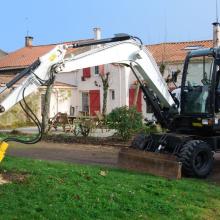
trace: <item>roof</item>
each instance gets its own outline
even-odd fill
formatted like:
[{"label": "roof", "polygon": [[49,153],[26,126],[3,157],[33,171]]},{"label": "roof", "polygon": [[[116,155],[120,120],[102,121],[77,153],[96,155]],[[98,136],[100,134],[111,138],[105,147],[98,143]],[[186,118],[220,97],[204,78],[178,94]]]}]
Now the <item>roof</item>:
[{"label": "roof", "polygon": [[10,53],[1,59],[0,60],[0,70],[9,69],[13,69],[24,68],[28,66],[34,62],[37,58],[43,55],[52,49],[56,45],[47,45],[45,46],[40,46],[24,47],[14,52]]},{"label": "roof", "polygon": [[189,50],[187,50],[187,49],[195,47],[205,48],[209,48],[213,46],[213,41],[211,40],[204,40],[202,41],[195,41],[179,42],[163,43],[159,44],[149,45],[146,46],[152,54],[157,63],[167,62],[168,63],[181,62],[185,60],[186,55]]},{"label": "roof", "polygon": [[[43,45],[24,47],[22,48],[10,53],[2,58],[1,60],[0,58],[0,70],[11,70],[25,68],[30,65],[40,57],[48,52],[53,49],[56,45],[61,44],[69,44],[78,42],[82,42],[82,40],[79,41],[73,41],[60,43],[47,45]],[[68,53],[66,54],[72,53],[72,52],[77,49],[68,49]],[[87,39],[89,40],[83,40],[84,41],[88,41],[92,39]]]},{"label": "roof", "polygon": [[[0,87],[3,86],[15,77],[15,75],[0,75]],[[57,81],[55,81],[54,84],[55,87],[60,88],[72,88],[77,86],[75,86],[70,84]],[[15,87],[19,85],[22,81],[24,81],[26,77],[22,79],[17,83],[16,83]]]}]

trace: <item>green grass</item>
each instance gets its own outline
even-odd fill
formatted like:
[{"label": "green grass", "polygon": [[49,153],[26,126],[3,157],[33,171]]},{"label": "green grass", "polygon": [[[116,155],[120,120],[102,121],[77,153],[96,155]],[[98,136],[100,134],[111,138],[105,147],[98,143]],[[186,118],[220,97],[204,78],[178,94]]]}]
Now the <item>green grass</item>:
[{"label": "green grass", "polygon": [[[10,184],[0,185],[0,219],[75,219],[162,219],[220,219],[220,187],[208,183],[200,180],[184,179],[176,181],[167,180],[162,178],[113,169],[102,168],[95,166],[75,165],[71,164],[36,160],[23,159],[11,157],[6,157],[4,161],[0,164],[0,171],[5,172],[28,173],[26,181],[16,181]],[[104,171],[104,175],[100,175],[100,171]]]}]

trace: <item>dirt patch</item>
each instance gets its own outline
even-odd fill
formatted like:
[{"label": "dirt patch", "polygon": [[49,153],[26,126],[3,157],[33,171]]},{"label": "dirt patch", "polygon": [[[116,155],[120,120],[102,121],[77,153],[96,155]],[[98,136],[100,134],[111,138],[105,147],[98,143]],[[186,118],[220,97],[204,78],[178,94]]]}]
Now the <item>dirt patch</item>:
[{"label": "dirt patch", "polygon": [[11,182],[20,183],[24,183],[27,179],[28,174],[24,173],[8,172],[4,172],[6,173],[0,173],[0,185],[4,184],[13,183]]},{"label": "dirt patch", "polygon": [[6,155],[21,157],[26,157],[36,159],[53,160],[70,162],[74,163],[93,164],[105,165],[116,166],[117,164],[118,153],[120,149],[119,147],[104,146],[98,145],[87,145],[71,143],[73,144],[62,143],[44,142],[40,142],[33,145],[27,145],[19,143],[11,143]]}]

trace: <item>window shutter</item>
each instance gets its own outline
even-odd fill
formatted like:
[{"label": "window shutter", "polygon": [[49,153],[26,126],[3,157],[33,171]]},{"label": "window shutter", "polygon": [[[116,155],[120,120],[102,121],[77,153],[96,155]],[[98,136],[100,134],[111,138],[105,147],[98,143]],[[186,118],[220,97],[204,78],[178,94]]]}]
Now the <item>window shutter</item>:
[{"label": "window shutter", "polygon": [[83,77],[86,78],[90,78],[91,76],[91,69],[89,68],[84,68],[83,71]]}]

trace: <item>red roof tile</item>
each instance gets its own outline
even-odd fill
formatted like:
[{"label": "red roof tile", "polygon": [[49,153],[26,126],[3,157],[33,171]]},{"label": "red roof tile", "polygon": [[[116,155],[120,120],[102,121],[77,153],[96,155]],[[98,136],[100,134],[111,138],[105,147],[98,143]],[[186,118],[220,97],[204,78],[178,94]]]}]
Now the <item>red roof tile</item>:
[{"label": "red roof tile", "polygon": [[[2,58],[1,60],[0,58],[0,70],[25,68],[30,65],[41,56],[45,54],[54,48],[54,47],[59,44],[52,44],[48,45],[42,45],[36,46],[24,47],[20,49],[10,53]],[[86,40],[84,40],[67,42],[59,43],[60,44],[69,44],[79,42],[92,40],[90,39]],[[77,49],[68,49],[68,54],[73,52],[73,51]]]},{"label": "red roof tile", "polygon": [[25,47],[18,50],[14,52],[10,53],[1,59],[0,60],[0,69],[12,69],[23,68],[30,65],[31,64],[39,57],[51,50],[55,45],[48,45],[44,46],[39,46]]},{"label": "red roof tile", "polygon": [[183,42],[165,43],[150,45],[148,45],[146,46],[152,54],[157,63],[166,62],[170,63],[175,62],[181,62],[185,60],[186,55],[188,51],[184,48],[195,46],[200,46],[204,48],[208,48],[212,47],[213,41],[211,40],[206,40],[202,41],[195,41]]}]

